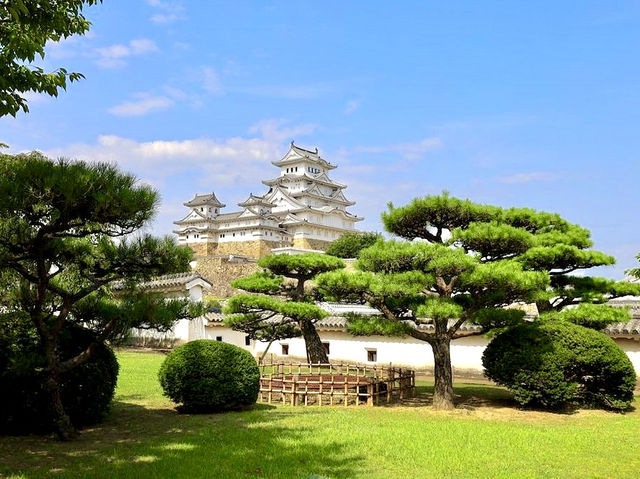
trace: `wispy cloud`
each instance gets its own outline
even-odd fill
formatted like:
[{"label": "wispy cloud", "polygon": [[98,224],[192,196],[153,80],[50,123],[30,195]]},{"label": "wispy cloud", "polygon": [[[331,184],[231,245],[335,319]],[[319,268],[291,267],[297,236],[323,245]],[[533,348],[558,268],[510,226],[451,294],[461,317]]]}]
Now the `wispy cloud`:
[{"label": "wispy cloud", "polygon": [[498,177],[496,178],[498,182],[508,184],[520,184],[533,182],[548,181],[553,181],[558,179],[558,175],[551,172],[538,171],[536,172],[516,173],[511,175]]},{"label": "wispy cloud", "polygon": [[317,129],[316,125],[310,123],[297,125],[288,125],[288,120],[284,119],[268,119],[266,120],[262,120],[253,126],[249,128],[249,133],[253,134],[258,133],[264,138],[268,138],[275,142],[292,141],[299,136],[306,136],[311,134]]},{"label": "wispy cloud", "polygon": [[221,94],[223,90],[222,89],[222,85],[218,74],[213,68],[209,67],[204,67],[202,71],[202,85],[205,90],[210,93],[217,94]]},{"label": "wispy cloud", "polygon": [[127,101],[109,108],[108,112],[113,115],[120,116],[140,116],[168,109],[175,104],[173,100],[167,96],[155,96],[144,93],[139,93],[133,96],[138,99]]},{"label": "wispy cloud", "polygon": [[147,0],[147,4],[153,7],[157,10],[150,18],[153,23],[162,24],[166,24],[185,19],[186,18],[185,9],[181,2],[165,0]]},{"label": "wispy cloud", "polygon": [[380,154],[384,153],[397,155],[406,160],[419,160],[423,158],[425,154],[431,151],[442,147],[442,140],[437,137],[430,137],[414,142],[408,142],[377,146],[359,146],[350,150],[355,153]]},{"label": "wispy cloud", "polygon": [[275,86],[262,85],[260,86],[238,87],[233,89],[235,92],[262,97],[271,98],[295,100],[311,99],[316,98],[328,90],[327,86],[319,85],[303,85]]},{"label": "wispy cloud", "polygon": [[27,92],[23,93],[22,92],[21,96],[26,99],[29,104],[40,104],[49,103],[51,100],[51,96],[41,93],[30,91]]},{"label": "wispy cloud", "polygon": [[351,100],[349,101],[348,101],[345,107],[344,112],[346,114],[350,114],[354,112],[358,109],[360,105],[359,101],[355,100]]},{"label": "wispy cloud", "polygon": [[156,44],[152,40],[145,38],[130,40],[127,44],[116,44],[96,49],[95,52],[97,56],[96,60],[96,64],[104,68],[118,68],[126,65],[126,58],[133,56],[138,56],[156,52],[159,50]]}]

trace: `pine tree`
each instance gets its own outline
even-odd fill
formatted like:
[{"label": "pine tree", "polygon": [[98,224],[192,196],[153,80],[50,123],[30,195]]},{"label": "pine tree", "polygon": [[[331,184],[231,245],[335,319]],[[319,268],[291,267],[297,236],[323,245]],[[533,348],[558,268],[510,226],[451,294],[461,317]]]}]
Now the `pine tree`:
[{"label": "pine tree", "polygon": [[[65,160],[51,161],[37,152],[26,155],[0,155],[0,278],[3,288],[2,308],[5,316],[13,311],[27,313],[37,331],[46,365],[46,384],[55,431],[62,440],[76,436],[75,429],[64,409],[60,395],[60,382],[64,375],[86,361],[101,342],[117,340],[133,327],[168,329],[178,319],[198,314],[197,308],[191,309],[187,300],[166,301],[138,290],[135,284],[152,276],[189,270],[191,251],[177,245],[173,239],[131,235],[148,223],[158,205],[158,194],[150,187],[138,184],[135,178],[108,164],[90,164]],[[60,357],[60,334],[71,324],[79,325],[92,332],[95,339],[88,347],[72,357]],[[114,295],[113,287],[117,283],[120,294]]]},{"label": "pine tree", "polygon": [[308,362],[328,364],[328,357],[314,324],[326,316],[325,312],[313,303],[310,293],[304,289],[317,274],[344,268],[344,263],[339,259],[328,255],[316,253],[306,253],[298,255],[271,255],[261,259],[258,263],[265,270],[231,282],[232,286],[255,294],[240,294],[229,299],[225,312],[233,314],[224,321],[235,330],[243,331],[253,339],[271,342],[276,340],[301,336],[304,338]]},{"label": "pine tree", "polygon": [[[566,221],[558,215],[521,208],[504,209],[451,197],[446,194],[415,199],[406,206],[396,208],[392,204],[382,217],[386,230],[407,241],[381,241],[361,252],[357,264],[359,271],[326,273],[317,278],[319,291],[332,300],[365,301],[382,312],[382,317],[360,318],[353,321],[350,328],[355,334],[405,334],[430,344],[433,350],[435,383],[434,406],[438,408],[453,408],[453,396],[450,341],[471,333],[459,331],[464,322],[479,324],[483,332],[516,324],[524,319],[524,310],[504,308],[516,302],[536,302],[541,312],[580,323],[602,325],[628,317],[628,311],[600,304],[617,295],[628,294],[635,286],[598,278],[577,278],[568,274],[578,269],[613,263],[613,257],[592,250],[588,231]],[[584,303],[578,310],[567,311],[563,307]]]}]

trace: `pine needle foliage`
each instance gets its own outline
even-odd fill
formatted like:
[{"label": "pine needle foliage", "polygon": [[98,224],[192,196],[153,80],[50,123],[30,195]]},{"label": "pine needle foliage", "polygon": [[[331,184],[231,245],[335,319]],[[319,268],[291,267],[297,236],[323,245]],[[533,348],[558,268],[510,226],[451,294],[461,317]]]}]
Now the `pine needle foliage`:
[{"label": "pine needle foliage", "polygon": [[[316,280],[320,293],[332,300],[365,302],[381,311],[382,318],[359,318],[351,331],[362,334],[383,333],[394,329],[381,326],[382,321],[404,325],[408,335],[431,344],[434,354],[435,393],[434,406],[445,408],[453,407],[453,397],[450,352],[450,340],[464,336],[502,330],[523,322],[524,310],[504,309],[515,303],[535,302],[540,312],[586,326],[601,328],[610,322],[628,319],[628,312],[603,305],[609,299],[626,294],[640,294],[640,285],[597,278],[572,276],[574,271],[612,264],[615,258],[593,249],[589,231],[564,219],[560,215],[526,208],[501,208],[443,195],[415,199],[405,206],[395,207],[392,203],[382,217],[386,230],[402,240],[379,241],[359,253],[356,272],[337,271],[319,275]],[[464,324],[480,326],[473,329],[463,328]],[[584,305],[571,311],[565,308]],[[368,328],[362,324],[367,321],[372,323]]]},{"label": "pine needle foliage", "polygon": [[[0,155],[0,276],[5,294],[2,299],[3,312],[26,312],[38,333],[42,354],[46,359],[46,381],[57,432],[62,440],[75,436],[75,430],[60,401],[60,377],[84,363],[101,343],[119,341],[132,327],[168,330],[178,319],[199,314],[198,308],[183,300],[166,301],[138,290],[137,283],[157,275],[188,271],[191,251],[177,245],[174,239],[134,234],[152,218],[159,201],[158,194],[150,187],[138,184],[136,178],[108,164],[79,162],[62,159],[53,161],[38,153],[15,155]],[[67,324],[76,324],[92,332],[95,340],[72,357],[60,358],[59,350],[60,333]]]},{"label": "pine needle foliage", "polygon": [[312,302],[312,295],[304,287],[319,274],[344,268],[344,263],[338,258],[320,253],[306,253],[298,255],[272,255],[262,258],[258,263],[264,270],[233,281],[231,286],[254,294],[242,294],[232,297],[228,302],[224,312],[229,314],[224,323],[233,329],[244,332],[253,339],[271,343],[278,340],[303,336],[307,352],[307,359],[314,363],[328,363],[328,357],[314,325],[318,321],[325,317],[326,313]]}]

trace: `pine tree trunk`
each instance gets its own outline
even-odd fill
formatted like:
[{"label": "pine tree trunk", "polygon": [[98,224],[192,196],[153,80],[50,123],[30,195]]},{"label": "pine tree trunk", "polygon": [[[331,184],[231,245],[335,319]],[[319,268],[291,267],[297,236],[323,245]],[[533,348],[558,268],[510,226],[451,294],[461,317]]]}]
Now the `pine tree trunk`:
[{"label": "pine tree trunk", "polygon": [[434,390],[433,405],[435,409],[445,410],[454,408],[454,402],[453,383],[450,350],[450,338],[438,338],[431,344],[434,357],[434,373],[435,385]]},{"label": "pine tree trunk", "polygon": [[42,337],[46,362],[46,381],[45,385],[49,398],[49,409],[55,432],[60,440],[66,441],[77,437],[78,433],[71,421],[65,410],[62,402],[60,386],[60,376],[56,351],[56,342],[53,332]]},{"label": "pine tree trunk", "polygon": [[300,322],[300,326],[305,343],[307,353],[308,361],[315,364],[320,363],[325,364],[330,363],[325,349],[322,343],[318,333],[311,321],[303,320]]}]

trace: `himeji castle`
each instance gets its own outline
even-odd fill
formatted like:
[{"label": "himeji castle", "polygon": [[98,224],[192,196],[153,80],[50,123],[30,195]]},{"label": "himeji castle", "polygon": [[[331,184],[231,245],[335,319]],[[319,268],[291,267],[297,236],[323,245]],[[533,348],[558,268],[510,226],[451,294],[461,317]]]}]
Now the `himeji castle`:
[{"label": "himeji castle", "polygon": [[237,204],[243,209],[223,214],[222,210],[226,205],[219,201],[214,192],[206,194],[196,194],[194,198],[183,204],[190,209],[186,217],[176,222],[179,243],[191,247],[196,255],[236,255],[254,258],[260,258],[272,252],[291,252],[307,250],[324,251],[330,243],[346,232],[355,231],[355,223],[363,219],[346,210],[355,203],[346,199],[343,192],[346,186],[329,179],[328,172],[336,168],[319,155],[317,148],[313,151],[301,148],[292,142],[288,151],[281,160],[272,162],[280,171],[279,177],[261,182],[270,189],[261,196],[250,194],[246,200]]}]

